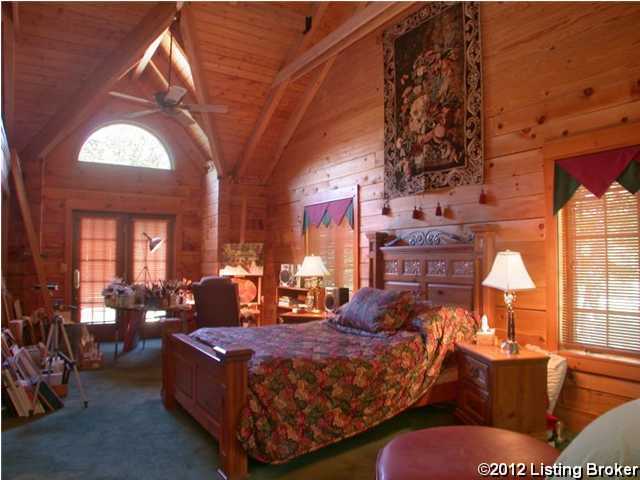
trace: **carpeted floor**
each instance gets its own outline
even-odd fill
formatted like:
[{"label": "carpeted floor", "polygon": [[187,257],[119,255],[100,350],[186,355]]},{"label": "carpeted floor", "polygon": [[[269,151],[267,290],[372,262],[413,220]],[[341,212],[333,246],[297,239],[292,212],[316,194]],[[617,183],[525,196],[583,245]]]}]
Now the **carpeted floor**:
[{"label": "carpeted floor", "polygon": [[[103,370],[81,372],[82,380],[89,398],[89,409],[83,409],[73,380],[65,407],[57,412],[24,421],[19,419],[2,419],[2,478],[7,479],[32,480],[150,479],[213,479],[217,460],[216,443],[199,425],[180,409],[170,412],[163,409],[159,393],[161,377],[159,340],[148,341],[145,351],[138,349],[120,358],[115,366],[111,361],[113,344],[102,345],[105,356],[109,360]],[[284,465],[266,465],[250,460],[250,479],[350,480],[373,479],[377,451],[398,433],[417,429],[455,423],[451,411],[445,408],[429,407],[407,412],[363,434],[301,457]]]}]

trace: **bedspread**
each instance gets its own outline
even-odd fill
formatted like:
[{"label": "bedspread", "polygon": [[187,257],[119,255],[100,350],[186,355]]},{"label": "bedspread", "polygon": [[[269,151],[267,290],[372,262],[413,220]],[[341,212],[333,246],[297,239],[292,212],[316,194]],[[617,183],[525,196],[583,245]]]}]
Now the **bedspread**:
[{"label": "bedspread", "polygon": [[197,340],[211,346],[241,345],[256,351],[249,364],[248,401],[243,409],[238,438],[249,455],[264,462],[280,463],[364,431],[401,412],[417,401],[435,381],[445,355],[453,346],[456,332],[467,331],[468,318],[454,315],[450,318],[436,321],[438,325],[428,337],[419,332],[400,331],[393,335],[375,334],[358,335],[337,330],[326,321],[294,325],[282,325],[254,328],[203,328],[190,335]]}]

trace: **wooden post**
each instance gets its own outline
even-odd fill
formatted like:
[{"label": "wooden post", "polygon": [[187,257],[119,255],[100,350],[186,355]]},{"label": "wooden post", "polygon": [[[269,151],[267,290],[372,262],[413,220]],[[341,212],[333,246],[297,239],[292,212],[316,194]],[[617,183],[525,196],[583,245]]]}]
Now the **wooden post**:
[{"label": "wooden post", "polygon": [[248,193],[244,191],[241,195],[241,201],[240,224],[240,228],[239,243],[245,243],[246,235],[246,228],[248,208]]},{"label": "wooden post", "polygon": [[25,188],[20,160],[16,151],[12,149],[11,156],[11,169],[18,203],[26,233],[29,246],[33,258],[40,291],[44,305],[45,310],[50,318],[53,316],[53,309],[51,299],[48,290],[45,270],[43,261],[40,252],[40,247],[33,223],[33,219],[27,197]]},{"label": "wooden post", "polygon": [[[474,283],[480,286],[482,281],[490,271],[495,257],[495,233],[498,228],[496,225],[483,224],[481,225],[474,225],[469,228],[475,235],[475,250],[478,256],[478,263],[475,274],[480,276],[479,281]],[[478,315],[486,314],[490,319],[494,320],[496,315],[495,296],[491,289],[484,287],[479,287],[479,291],[474,292],[474,305]]]},{"label": "wooden post", "polygon": [[382,252],[380,249],[387,240],[388,234],[381,232],[371,232],[366,234],[369,241],[369,286],[374,288],[383,289],[384,287],[384,269]]}]

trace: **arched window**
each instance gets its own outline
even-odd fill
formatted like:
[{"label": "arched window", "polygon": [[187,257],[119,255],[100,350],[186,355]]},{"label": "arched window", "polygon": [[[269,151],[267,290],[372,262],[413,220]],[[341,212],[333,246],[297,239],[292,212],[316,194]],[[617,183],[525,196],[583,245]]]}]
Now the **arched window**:
[{"label": "arched window", "polygon": [[119,123],[105,126],[93,132],[81,147],[79,155],[79,162],[85,162],[140,167],[168,170],[172,169],[171,159],[166,147],[158,138],[147,130],[138,126],[126,123]]}]

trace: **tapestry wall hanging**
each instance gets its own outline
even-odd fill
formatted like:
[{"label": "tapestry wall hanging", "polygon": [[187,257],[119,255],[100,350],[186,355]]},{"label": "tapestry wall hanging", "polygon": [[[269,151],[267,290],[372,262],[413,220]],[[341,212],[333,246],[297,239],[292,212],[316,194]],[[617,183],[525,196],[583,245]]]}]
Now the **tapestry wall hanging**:
[{"label": "tapestry wall hanging", "polygon": [[433,2],[384,32],[383,41],[385,72],[385,195],[389,198],[411,195],[446,187],[483,183],[483,169],[481,61],[479,5],[472,2],[450,4]]}]

